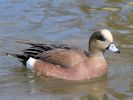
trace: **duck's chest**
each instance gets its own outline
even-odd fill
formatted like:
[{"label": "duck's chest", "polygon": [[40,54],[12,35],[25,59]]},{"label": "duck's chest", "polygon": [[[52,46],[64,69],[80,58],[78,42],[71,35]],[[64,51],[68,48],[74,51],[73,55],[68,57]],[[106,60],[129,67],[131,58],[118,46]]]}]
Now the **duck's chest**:
[{"label": "duck's chest", "polygon": [[79,65],[79,70],[78,68],[79,72],[82,74],[81,77],[83,75],[84,78],[89,79],[101,77],[107,74],[107,64],[105,60],[89,60],[84,62]]},{"label": "duck's chest", "polygon": [[89,78],[96,78],[101,77],[107,74],[107,64],[105,60],[103,59],[94,59],[96,60],[92,60],[90,63],[90,61],[86,64],[88,65],[87,68],[88,66],[87,74]]}]

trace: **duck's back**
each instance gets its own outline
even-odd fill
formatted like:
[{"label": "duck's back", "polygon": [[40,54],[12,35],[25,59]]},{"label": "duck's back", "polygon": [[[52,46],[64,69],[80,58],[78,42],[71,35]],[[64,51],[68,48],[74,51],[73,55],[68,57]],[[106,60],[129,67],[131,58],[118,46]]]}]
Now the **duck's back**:
[{"label": "duck's back", "polygon": [[87,53],[83,50],[79,48],[66,45],[58,44],[42,44],[34,43],[20,42],[19,40],[19,43],[29,44],[32,46],[29,48],[24,50],[20,53],[14,54],[10,54],[12,55],[18,58],[19,58],[19,60],[25,64],[28,58],[31,57],[42,60],[43,61],[56,65],[56,66],[65,67],[65,68],[74,66],[75,64],[79,64],[78,63],[83,61],[86,57]]},{"label": "duck's back", "polygon": [[44,52],[39,54],[36,56],[38,58],[39,56],[39,59],[46,62],[51,63],[58,66],[68,68],[68,67],[72,67],[77,64],[81,62],[85,59],[86,59],[86,54],[82,51],[84,50],[76,49],[72,49],[68,50],[66,49],[61,49],[57,48],[57,49],[50,50],[46,52],[45,50]]}]

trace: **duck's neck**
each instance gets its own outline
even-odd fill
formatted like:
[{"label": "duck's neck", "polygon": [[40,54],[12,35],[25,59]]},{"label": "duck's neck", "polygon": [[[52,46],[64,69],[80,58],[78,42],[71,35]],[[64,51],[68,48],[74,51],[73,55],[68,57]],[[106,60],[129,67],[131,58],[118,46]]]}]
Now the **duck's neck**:
[{"label": "duck's neck", "polygon": [[102,59],[104,59],[104,51],[99,50],[95,49],[96,50],[92,49],[89,49],[89,57],[94,57]]}]

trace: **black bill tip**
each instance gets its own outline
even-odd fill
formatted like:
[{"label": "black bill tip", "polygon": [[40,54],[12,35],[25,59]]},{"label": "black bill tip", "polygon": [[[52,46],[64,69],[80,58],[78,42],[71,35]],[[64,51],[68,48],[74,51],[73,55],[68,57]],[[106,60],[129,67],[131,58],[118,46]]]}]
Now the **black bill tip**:
[{"label": "black bill tip", "polygon": [[113,53],[117,53],[120,54],[120,50],[117,51]]}]

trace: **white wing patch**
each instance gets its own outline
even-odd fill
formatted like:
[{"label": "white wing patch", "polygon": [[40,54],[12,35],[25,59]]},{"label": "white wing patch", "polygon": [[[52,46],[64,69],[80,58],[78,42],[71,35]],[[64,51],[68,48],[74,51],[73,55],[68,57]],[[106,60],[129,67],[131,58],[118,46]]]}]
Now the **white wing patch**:
[{"label": "white wing patch", "polygon": [[26,65],[26,67],[32,71],[33,72],[34,72],[34,68],[33,68],[36,61],[37,60],[31,57],[27,60]]}]

